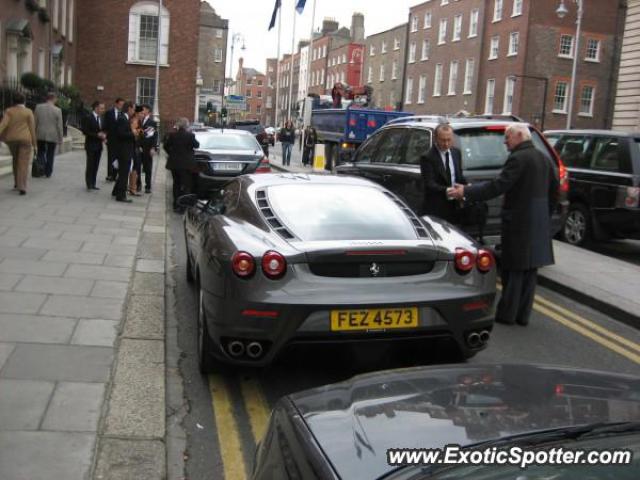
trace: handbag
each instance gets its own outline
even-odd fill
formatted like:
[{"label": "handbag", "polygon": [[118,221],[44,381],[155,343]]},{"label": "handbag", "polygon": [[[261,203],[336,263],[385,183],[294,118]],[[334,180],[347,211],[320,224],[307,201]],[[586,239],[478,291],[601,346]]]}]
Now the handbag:
[{"label": "handbag", "polygon": [[38,157],[37,152],[33,157],[31,173],[32,177],[37,178],[41,177],[45,175],[45,167]]}]

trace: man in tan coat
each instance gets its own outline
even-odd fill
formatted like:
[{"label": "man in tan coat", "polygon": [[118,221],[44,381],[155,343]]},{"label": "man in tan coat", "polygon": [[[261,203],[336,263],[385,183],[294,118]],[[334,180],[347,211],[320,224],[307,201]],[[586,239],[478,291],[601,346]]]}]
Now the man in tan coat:
[{"label": "man in tan coat", "polygon": [[38,159],[41,164],[45,166],[45,174],[47,178],[51,176],[53,171],[54,158],[56,146],[62,144],[63,138],[63,122],[61,109],[55,105],[56,97],[54,93],[48,93],[46,102],[37,105],[35,111],[35,116],[37,139],[38,155]]},{"label": "man in tan coat", "polygon": [[27,182],[29,170],[29,166],[33,153],[33,149],[36,145],[35,122],[33,112],[25,106],[25,98],[23,94],[18,93],[14,95],[14,106],[6,110],[0,123],[0,140],[4,141],[8,146],[12,155],[13,159],[14,188],[18,189],[21,195],[26,195]]}]

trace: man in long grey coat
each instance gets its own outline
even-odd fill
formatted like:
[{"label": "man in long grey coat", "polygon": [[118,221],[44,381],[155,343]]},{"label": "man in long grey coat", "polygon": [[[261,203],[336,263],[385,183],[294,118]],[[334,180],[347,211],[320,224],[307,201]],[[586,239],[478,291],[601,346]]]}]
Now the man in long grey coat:
[{"label": "man in long grey coat", "polygon": [[559,181],[558,172],[553,162],[534,146],[528,126],[521,124],[513,124],[505,130],[505,142],[510,154],[499,176],[492,181],[471,185],[457,185],[449,189],[448,194],[453,198],[475,201],[487,200],[504,194],[502,214],[502,252],[501,261],[502,295],[496,311],[496,323],[527,325],[533,305],[538,267],[554,264],[551,234],[551,213],[557,200]]},{"label": "man in long grey coat", "polygon": [[63,122],[61,109],[55,105],[56,97],[54,93],[48,93],[46,102],[37,105],[35,111],[35,118],[37,142],[37,149],[38,161],[45,166],[45,174],[47,178],[51,176],[53,172],[54,158],[56,145],[61,145],[63,140]]}]

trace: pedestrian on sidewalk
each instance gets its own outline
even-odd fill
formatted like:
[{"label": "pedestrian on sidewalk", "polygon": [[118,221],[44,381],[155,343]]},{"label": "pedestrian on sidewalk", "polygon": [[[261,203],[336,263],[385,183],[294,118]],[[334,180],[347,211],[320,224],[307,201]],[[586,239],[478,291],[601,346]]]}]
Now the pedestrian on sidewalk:
[{"label": "pedestrian on sidewalk", "polygon": [[[142,141],[142,167],[145,178],[145,193],[151,193],[152,176],[153,166],[153,156],[158,152],[158,137],[157,124],[151,117],[151,107],[148,105],[142,105],[143,113],[142,128],[144,133],[144,137]],[[138,182],[140,191],[141,188],[141,177],[139,177]]]},{"label": "pedestrian on sidewalk", "polygon": [[116,201],[129,203],[133,200],[127,198],[128,181],[135,149],[135,135],[130,123],[130,119],[135,115],[135,108],[132,102],[128,101],[123,104],[123,111],[119,116],[115,128],[115,137],[117,141],[116,157],[118,166],[117,179],[111,194],[116,197]]},{"label": "pedestrian on sidewalk", "polygon": [[289,166],[290,164],[292,148],[295,141],[295,131],[291,120],[286,120],[284,127],[280,130],[279,139],[282,145],[282,166]]},{"label": "pedestrian on sidewalk", "polygon": [[503,195],[501,244],[502,248],[501,263],[502,295],[497,308],[495,321],[499,323],[525,325],[529,323],[536,288],[537,268],[554,264],[551,230],[551,213],[557,201],[559,178],[555,165],[540,151],[535,148],[528,126],[521,124],[512,124],[505,130],[505,142],[510,154],[499,176],[494,180],[466,186],[458,184],[448,190],[448,194],[453,198],[475,201],[487,200]]},{"label": "pedestrian on sidewalk", "polygon": [[45,102],[37,105],[35,111],[35,120],[37,139],[37,149],[38,159],[41,164],[45,166],[45,174],[47,178],[51,177],[53,170],[56,145],[62,145],[63,139],[63,122],[61,109],[55,105],[56,97],[55,93],[48,93]]},{"label": "pedestrian on sidewalk", "polygon": [[313,164],[315,145],[317,142],[317,134],[315,128],[309,125],[304,132],[304,144],[303,155],[302,160],[303,166],[308,166]]},{"label": "pedestrian on sidewalk", "polygon": [[194,150],[200,146],[195,137],[194,133],[188,130],[189,124],[187,118],[180,118],[176,124],[176,130],[168,134],[164,142],[164,149],[168,155],[166,166],[172,173],[173,181],[173,210],[182,214],[182,210],[177,201],[180,196],[192,193],[195,190],[194,185],[194,173],[196,169],[196,162],[194,156]]},{"label": "pedestrian on sidewalk", "polygon": [[117,169],[114,168],[113,164],[117,157],[118,145],[118,141],[116,131],[116,127],[117,121],[122,111],[125,100],[121,98],[117,98],[114,102],[113,107],[106,112],[104,116],[104,128],[107,135],[107,151],[108,157],[106,181],[116,181]]},{"label": "pedestrian on sidewalk", "polygon": [[104,123],[102,116],[105,110],[105,104],[95,100],[92,105],[92,113],[84,117],[82,121],[82,131],[85,136],[85,145],[86,159],[85,180],[87,190],[99,190],[96,184],[100,161],[103,148],[103,144],[106,140],[106,134],[104,130]]},{"label": "pedestrian on sidewalk", "polygon": [[26,195],[29,164],[36,146],[36,139],[35,122],[33,112],[25,106],[25,98],[23,94],[19,93],[14,93],[14,106],[5,110],[0,126],[0,139],[7,144],[12,155],[13,163],[14,189],[18,189],[21,195]]},{"label": "pedestrian on sidewalk", "polygon": [[130,121],[131,128],[134,134],[134,151],[132,159],[132,167],[129,175],[128,188],[129,194],[133,196],[140,196],[141,184],[140,180],[142,172],[142,144],[144,136],[142,127],[143,111],[142,106],[137,105],[134,109],[135,112]]}]

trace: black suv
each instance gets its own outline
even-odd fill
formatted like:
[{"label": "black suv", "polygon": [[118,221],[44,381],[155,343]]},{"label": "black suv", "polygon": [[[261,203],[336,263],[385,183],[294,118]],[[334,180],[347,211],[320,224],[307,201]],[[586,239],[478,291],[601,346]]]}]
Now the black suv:
[{"label": "black suv", "polygon": [[258,120],[245,120],[243,121],[237,121],[232,124],[230,128],[247,131],[253,134],[263,148],[263,149],[267,148],[270,142],[269,137],[265,129]]},{"label": "black suv", "polygon": [[[358,148],[351,162],[336,167],[337,173],[363,177],[381,184],[401,197],[416,212],[422,212],[424,187],[420,169],[420,159],[432,146],[435,128],[441,123],[448,123],[454,131],[454,145],[461,150],[463,171],[468,182],[475,183],[492,179],[498,175],[508,156],[508,151],[504,143],[504,131],[514,121],[480,118],[445,118],[437,116],[417,116],[403,118],[391,121],[371,136]],[[457,226],[485,244],[496,245],[500,244],[502,197],[487,201],[486,223],[469,221]],[[560,199],[552,218],[552,230],[554,235],[560,230],[567,207],[566,194],[568,187],[567,173],[559,157],[540,132],[530,125],[534,145],[551,161],[557,166],[560,176]]]},{"label": "black suv", "polygon": [[575,245],[582,245],[591,240],[602,240],[610,237],[627,238],[640,238],[640,134],[605,130],[571,130],[569,131],[546,131],[545,135],[561,157],[570,173],[571,181],[569,192],[569,212],[561,232],[564,240]]}]

